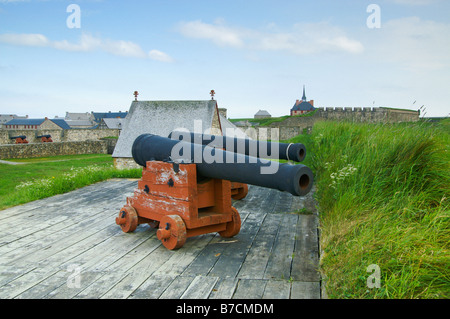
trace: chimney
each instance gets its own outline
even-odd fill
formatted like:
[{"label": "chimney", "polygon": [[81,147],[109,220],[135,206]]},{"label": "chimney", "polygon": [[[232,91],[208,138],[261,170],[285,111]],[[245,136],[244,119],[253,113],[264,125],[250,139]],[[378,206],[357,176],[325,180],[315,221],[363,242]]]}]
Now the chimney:
[{"label": "chimney", "polygon": [[314,105],[314,100],[310,100],[309,102],[313,107]]},{"label": "chimney", "polygon": [[295,105],[298,105],[299,104],[299,100],[297,98]]}]

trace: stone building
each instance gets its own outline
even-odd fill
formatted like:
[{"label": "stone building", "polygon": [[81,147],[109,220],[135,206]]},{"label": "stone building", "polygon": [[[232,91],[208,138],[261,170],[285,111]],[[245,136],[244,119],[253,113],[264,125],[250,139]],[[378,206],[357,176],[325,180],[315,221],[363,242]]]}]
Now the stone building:
[{"label": "stone building", "polygon": [[49,119],[47,117],[38,119],[24,118],[17,118],[7,122],[2,127],[7,130],[57,130],[70,129],[70,126],[66,123],[64,119]]},{"label": "stone building", "polygon": [[113,118],[115,118],[120,119],[118,118],[124,119],[128,114],[128,112],[120,112],[122,111],[117,112],[113,112],[109,111],[110,112],[92,112],[92,115],[93,119],[96,123],[100,123],[102,119]]},{"label": "stone building", "polygon": [[83,128],[91,128],[95,125],[94,120],[94,118],[92,114],[88,112],[81,113],[71,112],[66,112],[65,118],[64,118],[67,124],[72,128],[82,129]]},{"label": "stone building", "polygon": [[307,101],[305,93],[305,86],[303,86],[303,93],[302,100],[296,100],[296,102],[290,111],[290,116],[304,114],[315,110],[314,104],[314,100]]},{"label": "stone building", "polygon": [[0,128],[2,128],[4,124],[14,119],[23,119],[28,118],[28,115],[24,116],[19,116],[15,114],[0,114]]},{"label": "stone building", "polygon": [[121,130],[123,127],[126,120],[125,118],[102,118],[98,126],[99,129],[116,129]]},{"label": "stone building", "polygon": [[270,118],[271,118],[271,114],[265,110],[259,110],[254,116],[255,119]]}]

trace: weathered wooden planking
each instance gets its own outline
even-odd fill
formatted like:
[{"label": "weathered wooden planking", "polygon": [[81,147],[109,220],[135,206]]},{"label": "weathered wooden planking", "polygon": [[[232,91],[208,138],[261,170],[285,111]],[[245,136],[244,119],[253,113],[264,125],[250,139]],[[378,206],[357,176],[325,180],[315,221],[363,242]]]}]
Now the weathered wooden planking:
[{"label": "weathered wooden planking", "polygon": [[279,280],[269,280],[266,285],[264,291],[262,298],[265,299],[289,299],[290,297],[291,286],[291,282],[283,280],[277,281]]},{"label": "weathered wooden planking", "polygon": [[211,270],[209,275],[216,277],[236,277],[245,259],[258,230],[266,214],[258,213],[251,214],[247,217],[244,225],[241,229],[240,233],[231,240],[227,240],[231,242],[219,257],[219,259]]},{"label": "weathered wooden planking", "polygon": [[183,294],[191,284],[193,281],[195,277],[187,276],[177,276],[171,283],[159,298],[162,299],[180,299]]},{"label": "weathered wooden planking", "polygon": [[[305,200],[286,193],[250,186],[248,195],[244,200],[232,202],[241,214],[242,224],[241,232],[233,238],[225,239],[216,234],[210,234],[189,238],[182,249],[175,251],[166,250],[155,237],[155,230],[141,224],[134,233],[124,234],[115,223],[117,213],[136,186],[136,181],[116,180],[99,183],[69,193],[2,211],[6,215],[9,225],[22,232],[16,235],[12,230],[1,230],[0,259],[0,298],[223,298],[320,298],[320,275],[317,270],[318,260],[317,215],[278,214],[284,211],[298,211]],[[78,286],[69,283],[73,279],[70,267],[79,267],[81,271]],[[50,214],[50,218],[42,219],[45,213]]]},{"label": "weathered wooden planking", "polygon": [[219,278],[218,277],[204,276],[196,276],[194,279],[181,296],[180,299],[207,299],[213,289]]},{"label": "weathered wooden planking", "polygon": [[211,292],[209,296],[210,299],[230,299],[234,296],[235,290],[238,284],[239,280],[238,278],[219,278]]},{"label": "weathered wooden planking", "polygon": [[[99,288],[98,281],[102,283],[101,288],[101,296],[106,293],[106,289],[110,288],[114,284],[130,275],[134,275],[133,269],[135,269],[137,263],[141,263],[145,255],[143,248],[145,246],[149,252],[160,245],[154,237],[147,239],[142,236],[142,240],[138,241],[136,246],[132,244],[127,247],[125,245],[115,252],[110,251],[107,255],[103,255],[99,259],[95,259],[91,268],[86,262],[82,267],[87,269],[81,272],[80,287],[74,287],[62,286],[54,291],[49,295],[53,298],[57,298],[62,299],[73,298],[81,293],[86,297],[88,292],[99,292],[94,288]],[[85,272],[90,272],[92,277],[87,277],[83,276]],[[138,275],[146,275],[139,272]],[[125,293],[125,288],[122,292]]]},{"label": "weathered wooden planking", "polygon": [[128,271],[126,276],[118,283],[104,294],[101,298],[127,298],[152,275],[158,276],[161,278],[163,276],[175,277],[180,274],[195,257],[198,253],[209,241],[208,235],[204,235],[192,238],[187,241],[184,247],[191,247],[185,250],[173,251],[167,250],[164,246],[160,245],[154,251]]},{"label": "weathered wooden planking", "polygon": [[256,279],[258,280],[248,279],[240,279],[235,292],[232,299],[262,299],[266,285],[269,280],[262,280]]},{"label": "weathered wooden planking", "polygon": [[[222,238],[219,234],[215,234],[212,239],[209,243],[199,254],[195,259],[186,269],[183,273],[183,275],[188,276],[204,275],[209,274],[211,270],[219,259],[222,258],[222,255],[229,245],[233,244],[237,241],[236,238]],[[241,222],[244,226],[248,214],[241,214]]]},{"label": "weathered wooden planking", "polygon": [[263,222],[243,263],[238,275],[239,278],[250,279],[263,279],[266,268],[270,257],[273,252],[273,246],[280,224],[282,217],[280,214],[267,214]]},{"label": "weathered wooden planking", "polygon": [[[133,275],[137,272],[145,282],[144,276],[150,276],[158,266],[157,265],[158,260],[151,257],[150,256],[155,250],[161,248],[161,243],[154,236],[151,236],[145,241],[133,249],[127,254],[109,266],[103,271],[104,275],[91,283],[81,291],[76,294],[73,298],[93,299],[97,299],[103,296],[114,287],[120,283],[120,285],[131,286],[133,281],[138,282],[136,278],[133,279]],[[127,278],[130,274],[131,278]]]},{"label": "weathered wooden planking", "polygon": [[291,264],[295,247],[296,227],[298,219],[298,214],[283,214],[275,241],[264,275],[264,279],[289,280],[291,276]]},{"label": "weathered wooden planking", "polygon": [[320,289],[320,282],[306,282],[294,281],[293,283],[292,281],[291,294],[291,299],[320,299],[321,294]]},{"label": "weathered wooden planking", "polygon": [[321,278],[319,270],[319,250],[318,227],[318,217],[315,215],[299,215],[299,221],[296,232],[296,249],[292,264],[292,279],[299,281],[306,281],[311,282],[316,281],[320,281]]},{"label": "weathered wooden planking", "polygon": [[132,299],[159,299],[164,292],[177,276],[161,275],[153,275],[146,279],[135,291],[134,289],[133,293],[127,298]]}]

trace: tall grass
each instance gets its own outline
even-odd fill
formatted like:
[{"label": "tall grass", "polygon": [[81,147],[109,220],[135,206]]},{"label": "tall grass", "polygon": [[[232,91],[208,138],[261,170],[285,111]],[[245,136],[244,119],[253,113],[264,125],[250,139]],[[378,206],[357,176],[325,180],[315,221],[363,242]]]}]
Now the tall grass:
[{"label": "tall grass", "polygon": [[[322,256],[321,267],[327,279],[327,292],[330,297],[349,298],[450,298],[449,245],[450,240],[449,221],[449,207],[450,163],[449,152],[450,122],[446,121],[437,126],[426,124],[360,124],[341,122],[328,122],[316,123],[307,150],[311,149],[311,165],[315,174],[320,215]],[[381,271],[381,287],[369,289],[367,282],[369,265],[377,265]]]}]

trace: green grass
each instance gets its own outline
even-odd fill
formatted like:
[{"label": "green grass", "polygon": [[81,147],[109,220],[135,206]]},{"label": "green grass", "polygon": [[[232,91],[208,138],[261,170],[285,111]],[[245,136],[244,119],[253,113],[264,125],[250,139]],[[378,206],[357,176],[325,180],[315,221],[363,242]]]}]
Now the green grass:
[{"label": "green grass", "polygon": [[230,122],[234,123],[240,121],[248,121],[254,123],[258,123],[259,126],[268,126],[273,123],[280,122],[292,117],[309,117],[314,115],[317,111],[318,110],[314,110],[314,111],[299,115],[295,115],[293,116],[287,115],[279,117],[274,117],[258,119],[250,118],[232,119],[228,119],[231,121]]},{"label": "green grass", "polygon": [[19,159],[9,161],[24,163],[19,165],[0,164],[0,209],[17,205],[63,193],[104,180],[111,178],[139,178],[141,175],[141,169],[121,170],[116,170],[113,166],[113,161],[110,155],[102,154],[59,156],[43,158]]},{"label": "green grass", "polygon": [[[299,136],[291,140],[305,143],[309,164],[315,174],[316,194],[320,213],[322,258],[320,268],[327,279],[326,284],[327,294],[332,298],[450,298],[449,245],[450,241],[449,212],[450,160],[449,156],[450,120],[445,120],[438,125],[429,123],[377,124],[361,124],[342,122],[326,122],[316,123],[311,136]],[[377,265],[381,272],[381,287],[369,289],[367,285],[367,278],[372,274],[366,271],[370,265]]]}]

